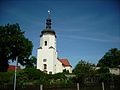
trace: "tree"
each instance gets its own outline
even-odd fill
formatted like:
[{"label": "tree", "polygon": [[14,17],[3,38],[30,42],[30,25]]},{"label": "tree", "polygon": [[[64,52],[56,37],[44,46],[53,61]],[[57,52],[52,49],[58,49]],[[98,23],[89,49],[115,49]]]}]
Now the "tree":
[{"label": "tree", "polygon": [[17,84],[21,85],[30,84],[34,84],[39,83],[37,84],[42,84],[46,81],[45,80],[47,81],[45,78],[47,74],[46,74],[43,72],[35,68],[27,68],[23,69],[17,72]]},{"label": "tree", "polygon": [[4,26],[0,26],[0,72],[4,72],[7,71],[7,70],[9,63],[10,60],[15,61],[16,57],[18,57],[18,61],[21,65],[25,65],[26,62],[31,54],[33,45],[32,46],[32,42],[27,39],[24,35],[24,32],[22,32],[19,25],[17,24],[10,25],[8,24]]},{"label": "tree", "polygon": [[96,71],[100,74],[105,73],[110,73],[109,70],[109,68],[105,67],[101,67],[101,68]]},{"label": "tree", "polygon": [[94,67],[94,65],[85,61],[82,60],[80,61],[79,62],[76,66],[73,71],[74,75],[75,73],[77,77],[76,76],[76,81],[82,83],[83,83],[85,78],[91,75],[94,75],[95,73],[95,71],[93,67]]},{"label": "tree", "polygon": [[[13,78],[14,74],[14,71],[11,71],[7,72],[0,72],[0,86],[1,86],[7,85],[12,85],[13,83],[14,76]],[[0,90],[2,90],[4,89],[1,89],[1,87],[0,88]]]},{"label": "tree", "polygon": [[29,68],[36,67],[37,62],[37,58],[35,56],[31,56],[30,59],[28,59],[25,66],[27,67],[25,68]]},{"label": "tree", "polygon": [[109,73],[109,68],[107,67],[99,67],[101,68],[97,70],[97,73],[99,76],[100,81],[103,82],[104,80],[104,82],[108,81],[112,78],[110,72]]},{"label": "tree", "polygon": [[93,71],[93,67],[94,65],[85,61],[82,60],[80,61],[79,62],[76,66],[73,71],[73,73],[77,74],[82,73],[90,73],[91,71],[92,69]]},{"label": "tree", "polygon": [[105,54],[99,61],[97,66],[99,66],[102,67],[100,66],[105,67],[118,67],[116,66],[120,65],[120,50],[117,49],[117,48],[113,48],[111,49],[106,53]]}]

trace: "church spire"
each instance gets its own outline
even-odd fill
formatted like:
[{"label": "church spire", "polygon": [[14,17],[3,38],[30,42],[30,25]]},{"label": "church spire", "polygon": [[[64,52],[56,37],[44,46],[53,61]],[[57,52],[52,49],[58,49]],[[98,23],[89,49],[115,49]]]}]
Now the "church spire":
[{"label": "church spire", "polygon": [[42,37],[44,33],[45,34],[50,34],[55,35],[56,38],[56,34],[55,31],[51,29],[51,21],[52,21],[50,16],[51,14],[49,10],[48,11],[48,18],[46,20],[46,29],[44,29],[41,33],[40,37]]},{"label": "church spire", "polygon": [[46,20],[46,30],[51,30],[51,22],[50,13],[51,13],[48,9],[48,18]]}]

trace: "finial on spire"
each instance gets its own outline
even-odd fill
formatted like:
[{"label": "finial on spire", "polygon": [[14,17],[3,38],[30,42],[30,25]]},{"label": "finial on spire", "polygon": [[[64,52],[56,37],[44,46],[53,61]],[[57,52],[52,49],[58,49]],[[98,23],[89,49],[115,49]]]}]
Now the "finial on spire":
[{"label": "finial on spire", "polygon": [[48,18],[50,18],[50,15],[51,11],[49,9],[48,11]]},{"label": "finial on spire", "polygon": [[48,10],[48,14],[50,14],[50,10]]},{"label": "finial on spire", "polygon": [[51,21],[50,14],[50,10],[48,10],[48,18],[46,20],[46,29],[49,29],[50,31],[51,27]]}]

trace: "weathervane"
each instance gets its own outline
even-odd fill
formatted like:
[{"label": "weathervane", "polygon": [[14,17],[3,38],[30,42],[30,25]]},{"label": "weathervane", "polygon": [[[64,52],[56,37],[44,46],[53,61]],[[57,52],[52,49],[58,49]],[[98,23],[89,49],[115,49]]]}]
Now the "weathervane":
[{"label": "weathervane", "polygon": [[49,9],[48,11],[48,18],[50,18],[50,15],[51,11]]},{"label": "weathervane", "polygon": [[48,14],[50,14],[50,10],[48,10]]},{"label": "weathervane", "polygon": [[46,29],[49,29],[50,31],[51,27],[51,21],[50,14],[50,10],[48,10],[48,18],[46,20]]}]

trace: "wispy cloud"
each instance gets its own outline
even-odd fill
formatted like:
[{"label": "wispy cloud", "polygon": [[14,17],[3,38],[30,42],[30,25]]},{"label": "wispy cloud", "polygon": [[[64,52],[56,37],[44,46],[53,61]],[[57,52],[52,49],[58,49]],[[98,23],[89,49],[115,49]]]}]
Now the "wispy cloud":
[{"label": "wispy cloud", "polygon": [[[60,37],[64,37],[66,39],[71,39],[69,40],[73,39],[74,41],[74,39],[83,40],[95,41],[100,42],[104,42],[109,43],[107,42],[114,43],[120,43],[120,37],[116,37],[104,38],[100,38],[96,37],[98,38],[90,37],[79,36],[73,35],[59,35]],[[102,36],[101,35],[101,37],[102,37]]]}]

